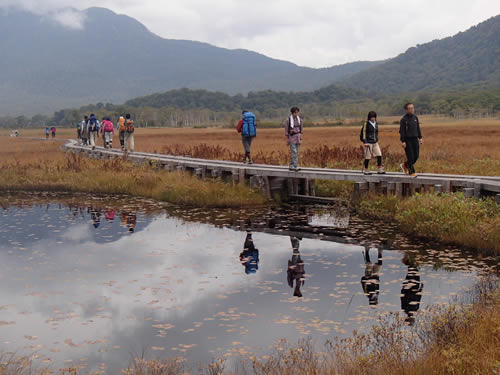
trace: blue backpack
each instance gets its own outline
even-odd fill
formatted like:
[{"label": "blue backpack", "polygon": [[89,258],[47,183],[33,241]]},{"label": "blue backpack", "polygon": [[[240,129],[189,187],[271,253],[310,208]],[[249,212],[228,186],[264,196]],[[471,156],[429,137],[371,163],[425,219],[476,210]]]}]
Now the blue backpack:
[{"label": "blue backpack", "polygon": [[243,119],[242,136],[247,137],[255,137],[257,132],[256,125],[256,116],[251,112],[245,112],[243,115]]}]

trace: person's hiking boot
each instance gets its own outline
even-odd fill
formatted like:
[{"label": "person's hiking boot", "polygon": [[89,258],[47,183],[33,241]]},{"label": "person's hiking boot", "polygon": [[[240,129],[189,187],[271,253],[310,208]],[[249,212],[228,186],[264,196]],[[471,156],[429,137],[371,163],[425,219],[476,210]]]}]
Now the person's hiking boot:
[{"label": "person's hiking boot", "polygon": [[383,167],[381,166],[380,165],[377,169],[377,174],[384,174],[386,173]]},{"label": "person's hiking boot", "polygon": [[414,173],[412,173],[408,176],[415,178],[417,177],[417,175],[414,171]]},{"label": "person's hiking boot", "polygon": [[242,163],[245,164],[247,163],[247,159],[245,156],[242,160]]},{"label": "person's hiking boot", "polygon": [[253,160],[252,159],[248,159],[248,163],[249,165],[253,165]]},{"label": "person's hiking boot", "polygon": [[408,175],[409,173],[409,171],[406,165],[406,163],[401,163],[400,166],[404,174]]},{"label": "person's hiking boot", "polygon": [[369,169],[365,168],[364,167],[362,171],[363,175],[371,175],[371,171],[370,173]]}]

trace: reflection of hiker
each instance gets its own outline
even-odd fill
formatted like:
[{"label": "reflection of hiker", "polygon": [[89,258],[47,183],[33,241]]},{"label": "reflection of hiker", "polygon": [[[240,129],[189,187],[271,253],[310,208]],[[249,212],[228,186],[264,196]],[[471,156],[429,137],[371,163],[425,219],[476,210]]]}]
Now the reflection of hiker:
[{"label": "reflection of hiker", "polygon": [[49,139],[50,133],[50,128],[48,127],[46,127],[45,130],[46,139]]},{"label": "reflection of hiker", "polygon": [[420,144],[423,143],[419,120],[415,113],[414,104],[408,102],[405,106],[406,113],[400,122],[400,139],[402,143],[402,147],[405,149],[406,157],[406,161],[400,165],[404,173],[408,174],[412,177],[417,177],[414,166],[419,157],[419,152]]},{"label": "reflection of hiker", "polygon": [[125,122],[125,118],[122,116],[120,116],[117,126],[117,129],[119,133],[119,138],[120,144],[122,151],[125,151],[125,135],[126,131]]},{"label": "reflection of hiker", "polygon": [[368,298],[370,305],[374,305],[378,304],[379,291],[380,287],[380,272],[382,264],[382,250],[378,248],[378,260],[376,264],[373,264],[370,259],[369,252],[370,250],[368,246],[366,246],[364,251],[365,269],[365,275],[361,279],[361,283],[364,293]]},{"label": "reflection of hiker", "polygon": [[111,222],[114,221],[115,215],[115,211],[111,209],[108,209],[106,212],[105,216],[106,220],[111,221]]},{"label": "reflection of hiker", "polygon": [[114,126],[109,117],[107,117],[103,122],[101,131],[104,137],[104,146],[107,150],[107,148],[112,148],[112,144],[114,132]]},{"label": "reflection of hiker", "polygon": [[377,121],[377,115],[375,111],[370,111],[368,115],[367,122],[363,126],[360,133],[360,139],[363,143],[364,149],[364,164],[363,173],[366,175],[370,174],[369,171],[369,162],[373,157],[377,157],[377,170],[378,174],[386,174],[382,166],[382,155],[380,147],[378,143],[378,135],[379,131]]},{"label": "reflection of hiker", "polygon": [[298,160],[299,147],[302,141],[303,126],[303,122],[299,115],[300,109],[297,107],[293,107],[291,110],[291,114],[285,123],[285,135],[287,139],[287,142],[290,148],[290,152],[291,156],[289,169],[295,171],[299,171]]},{"label": "reflection of hiker", "polygon": [[298,297],[302,297],[302,294],[300,290],[301,286],[303,286],[305,282],[305,268],[303,260],[301,258],[299,249],[300,245],[300,239],[294,236],[290,236],[293,251],[291,260],[288,260],[287,278],[288,284],[292,289],[295,283],[294,296]]},{"label": "reflection of hiker", "polygon": [[122,221],[121,222],[121,226],[127,227],[129,232],[133,232],[135,231],[136,223],[137,217],[136,219],[136,214],[133,213],[123,212],[121,216]]},{"label": "reflection of hiker", "polygon": [[56,128],[54,125],[51,129],[52,138],[55,138],[56,136]]},{"label": "reflection of hiker", "polygon": [[406,253],[402,259],[402,263],[408,266],[407,274],[405,279],[402,284],[401,297],[401,309],[408,315],[405,321],[412,325],[414,324],[415,319],[414,315],[419,309],[422,296],[423,285],[420,281],[420,273],[414,260]]},{"label": "reflection of hiker", "polygon": [[88,129],[90,141],[90,145],[92,146],[92,150],[95,150],[99,131],[100,127],[100,124],[98,120],[94,114],[91,114],[89,121]]},{"label": "reflection of hiker", "polygon": [[88,131],[89,121],[88,116],[84,116],[84,119],[81,124],[81,134],[82,144],[85,146],[89,145],[88,144],[88,136],[89,138]]},{"label": "reflection of hiker", "polygon": [[125,120],[125,135],[124,140],[125,152],[134,152],[134,135],[135,129],[133,120],[131,120],[131,115],[127,113]]},{"label": "reflection of hiker", "polygon": [[252,234],[249,230],[245,239],[243,252],[240,255],[240,260],[241,264],[245,267],[245,274],[252,274],[256,273],[258,269],[259,259],[259,250],[255,248],[252,236]]},{"label": "reflection of hiker", "polygon": [[100,211],[96,209],[92,209],[90,213],[92,223],[95,229],[99,228],[101,221],[101,213]]},{"label": "reflection of hiker", "polygon": [[253,139],[256,135],[257,130],[256,127],[256,116],[252,112],[246,111],[242,111],[242,118],[239,122],[237,127],[237,131],[242,134],[242,143],[245,151],[245,155],[242,162],[245,164],[248,158],[248,164],[253,164],[251,156],[251,146]]}]

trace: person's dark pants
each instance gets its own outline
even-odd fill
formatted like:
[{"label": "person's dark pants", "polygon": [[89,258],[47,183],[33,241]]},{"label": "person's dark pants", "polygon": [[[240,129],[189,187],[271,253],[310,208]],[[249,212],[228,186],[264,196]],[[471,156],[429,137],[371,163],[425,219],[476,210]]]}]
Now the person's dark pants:
[{"label": "person's dark pants", "polygon": [[414,165],[417,161],[419,157],[419,139],[417,138],[409,138],[405,140],[406,144],[406,146],[405,150],[407,159],[406,164],[409,174],[411,174],[415,173],[415,170]]},{"label": "person's dark pants", "polygon": [[253,137],[248,137],[242,136],[242,142],[244,149],[246,158],[250,159],[251,153],[251,146],[253,139]]}]

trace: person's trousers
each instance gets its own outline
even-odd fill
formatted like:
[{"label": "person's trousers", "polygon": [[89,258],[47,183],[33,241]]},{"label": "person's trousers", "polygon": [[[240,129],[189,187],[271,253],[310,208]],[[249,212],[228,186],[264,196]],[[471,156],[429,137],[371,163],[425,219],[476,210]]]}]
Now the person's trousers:
[{"label": "person's trousers", "polygon": [[406,146],[405,150],[407,159],[406,164],[409,174],[411,174],[415,173],[415,170],[414,165],[417,161],[419,157],[419,149],[420,147],[418,138],[409,138],[405,140]]},{"label": "person's trousers", "polygon": [[91,131],[89,136],[90,138],[90,145],[93,147],[95,147],[97,142],[98,132],[96,131]]},{"label": "person's trousers", "polygon": [[125,136],[126,132],[124,131],[120,131],[119,134],[119,138],[121,147],[124,148],[125,140]]},{"label": "person's trousers", "polygon": [[254,137],[248,137],[242,136],[242,142],[245,152],[245,156],[249,156],[251,153],[251,146],[253,138]]},{"label": "person's trousers", "polygon": [[127,151],[134,152],[134,133],[130,133],[127,132],[126,131],[124,140],[125,144],[125,150]]},{"label": "person's trousers", "polygon": [[105,147],[111,147],[113,139],[113,133],[111,132],[104,132],[104,139]]},{"label": "person's trousers", "polygon": [[298,156],[300,144],[296,144],[290,143],[290,151],[291,155],[290,164],[290,168],[296,169],[297,167],[298,169]]}]

